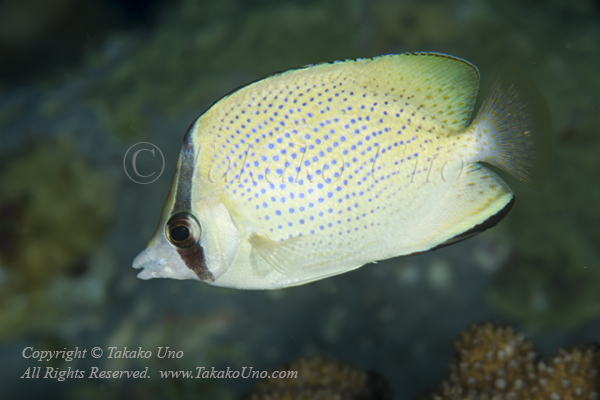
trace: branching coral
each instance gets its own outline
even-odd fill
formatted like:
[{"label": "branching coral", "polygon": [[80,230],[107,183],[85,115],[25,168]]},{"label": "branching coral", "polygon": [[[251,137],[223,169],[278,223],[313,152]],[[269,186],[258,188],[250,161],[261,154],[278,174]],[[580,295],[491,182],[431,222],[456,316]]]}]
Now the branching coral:
[{"label": "branching coral", "polygon": [[429,400],[571,400],[579,399],[595,400],[600,398],[600,349],[596,346],[585,347],[581,346],[567,350],[561,349],[558,355],[546,361],[537,361],[541,355],[533,349],[533,343],[511,327],[506,327],[487,322],[470,326],[454,344],[458,356],[450,361],[448,378],[441,383],[438,391],[422,398]]},{"label": "branching coral", "polygon": [[[541,354],[535,350],[533,342],[510,326],[503,326],[490,322],[471,325],[454,344],[458,355],[450,361],[448,376],[435,391],[419,398],[421,400],[600,400],[600,349],[597,345],[579,346],[569,349],[560,349],[558,355],[541,362]],[[337,361],[327,361],[319,357],[301,359],[276,369],[278,371],[298,371],[297,377],[277,379],[271,378],[258,383],[244,400],[306,400],[354,399],[375,400],[393,398],[389,388],[380,376],[359,370],[354,366]]]},{"label": "branching coral", "polygon": [[563,400],[580,399],[600,399],[600,350],[598,346],[586,347],[581,345],[568,350],[560,349],[557,356],[551,357],[548,361],[537,363],[537,391],[531,395],[532,399],[559,399]]},{"label": "branching coral", "polygon": [[279,379],[275,378],[270,378],[257,384],[249,395],[244,400],[335,400],[339,399],[350,400],[384,400],[392,398],[388,385],[382,378],[375,374],[361,370],[352,365],[337,361],[329,361],[319,357],[307,357],[276,369],[278,371],[297,371],[297,377]]}]

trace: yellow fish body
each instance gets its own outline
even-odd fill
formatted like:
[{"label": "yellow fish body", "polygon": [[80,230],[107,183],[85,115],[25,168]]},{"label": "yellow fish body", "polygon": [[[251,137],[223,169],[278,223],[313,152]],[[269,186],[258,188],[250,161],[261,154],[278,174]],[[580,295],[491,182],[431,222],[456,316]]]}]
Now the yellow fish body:
[{"label": "yellow fish body", "polygon": [[[500,177],[478,162],[486,162],[505,170],[532,186],[538,186],[548,166],[549,120],[542,100],[523,78],[497,80],[477,117],[469,124],[479,84],[479,73],[475,66],[463,60],[442,54],[416,53],[316,65],[275,75],[244,87],[217,102],[193,124],[186,135],[171,193],[165,204],[159,230],[135,261],[134,268],[143,268],[138,277],[145,279],[160,277],[201,280],[216,286],[244,289],[273,289],[303,284],[358,268],[370,262],[429,250],[467,238],[497,223],[510,210],[514,194]],[[529,90],[519,92],[519,84]]]}]

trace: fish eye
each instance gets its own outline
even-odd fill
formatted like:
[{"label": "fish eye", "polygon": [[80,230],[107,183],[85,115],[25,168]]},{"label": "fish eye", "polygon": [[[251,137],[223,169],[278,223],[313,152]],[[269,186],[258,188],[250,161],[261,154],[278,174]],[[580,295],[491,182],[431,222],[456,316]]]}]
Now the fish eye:
[{"label": "fish eye", "polygon": [[172,216],[167,223],[165,227],[166,235],[170,242],[174,245],[180,248],[186,248],[196,244],[200,237],[200,226],[195,217],[187,213],[180,213]]}]

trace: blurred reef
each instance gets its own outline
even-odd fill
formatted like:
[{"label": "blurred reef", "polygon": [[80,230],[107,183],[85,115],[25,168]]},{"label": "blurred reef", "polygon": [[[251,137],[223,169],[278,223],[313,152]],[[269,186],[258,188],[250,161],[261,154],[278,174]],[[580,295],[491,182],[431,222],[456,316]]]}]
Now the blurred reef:
[{"label": "blurred reef", "polygon": [[[418,400],[551,400],[597,399],[600,395],[600,347],[597,343],[558,350],[558,354],[544,360],[532,341],[526,338],[511,326],[486,322],[471,324],[453,344],[457,354],[449,361],[448,378],[439,384],[439,388],[426,395],[417,396]],[[304,358],[279,367],[275,371],[298,371],[297,379],[271,378],[258,382],[244,400],[310,400],[314,399],[329,400],[341,399],[356,400],[383,400],[392,398],[392,394],[385,380],[376,373],[362,371],[356,367],[343,362],[326,360],[319,356]]]},{"label": "blurred reef", "polygon": [[352,365],[338,361],[325,360],[321,357],[315,356],[303,358],[275,369],[280,372],[297,372],[297,377],[291,378],[270,378],[256,384],[251,393],[244,397],[243,400],[332,400],[336,399],[359,400],[389,400],[393,399],[388,383],[376,373],[363,371]]},{"label": "blurred reef", "polygon": [[558,354],[541,362],[541,354],[534,349],[534,344],[511,326],[502,326],[489,322],[471,325],[454,344],[457,356],[450,360],[448,378],[441,382],[439,390],[432,394],[421,398],[421,400],[483,400],[504,399],[523,400],[527,399],[536,400],[561,399],[565,400],[586,399],[595,399],[600,397],[600,348],[597,343],[589,346],[580,345],[567,349],[559,349]]},{"label": "blurred reef", "polygon": [[91,254],[99,249],[114,212],[114,200],[111,194],[111,185],[99,171],[95,170],[76,153],[72,145],[62,139],[55,142],[39,142],[25,154],[19,154],[0,174],[0,215],[2,222],[0,229],[0,270],[2,274],[0,281],[0,338],[12,337],[30,331],[53,331],[55,323],[72,310],[70,306],[73,282],[83,282],[87,290],[81,290],[77,293],[79,302],[100,303],[104,300],[102,282],[106,280],[106,274],[94,270],[94,258]]},{"label": "blurred reef", "polygon": [[[388,0],[216,1],[59,0],[55,2],[6,0],[0,3],[0,208],[0,353],[1,397],[92,398],[114,397],[237,399],[243,393],[267,396],[248,381],[151,380],[147,383],[81,380],[58,383],[42,379],[29,386],[17,377],[32,363],[20,355],[25,345],[49,349],[102,346],[170,346],[186,353],[184,358],[172,360],[82,360],[52,364],[61,368],[99,366],[105,368],[193,369],[197,366],[268,369],[296,359],[319,370],[340,369],[360,380],[369,375],[346,365],[379,372],[397,398],[410,398],[441,381],[451,351],[446,344],[472,321],[495,319],[515,326],[538,344],[539,351],[515,329],[499,325],[478,325],[462,335],[448,377],[430,399],[462,398],[457,396],[504,394],[527,373],[536,375],[534,399],[551,389],[567,398],[578,377],[566,388],[549,383],[575,376],[575,361],[581,370],[597,368],[597,348],[557,350],[576,342],[600,342],[600,157],[600,76],[600,4],[597,0],[536,2],[511,0],[407,1]],[[473,239],[432,253],[389,260],[311,285],[271,292],[245,292],[217,289],[194,282],[137,280],[130,263],[153,233],[170,186],[183,134],[196,117],[229,91],[272,73],[308,64],[407,51],[438,51],[465,58],[481,68],[483,96],[494,77],[494,67],[508,59],[516,60],[531,75],[546,99],[553,116],[554,162],[544,190],[536,193],[510,181],[518,199],[510,214],[495,228]],[[137,141],[150,141],[161,149],[166,160],[165,173],[152,185],[137,185],[123,172],[123,155]],[[502,362],[498,346],[508,346],[515,351]],[[558,355],[540,362],[541,353]],[[503,389],[495,385],[499,378],[507,383]],[[338,364],[324,360],[347,360],[348,364]]]},{"label": "blurred reef", "polygon": [[154,0],[88,0],[84,2],[73,0],[5,0],[0,3],[0,52],[3,56],[3,61],[0,65],[0,80],[7,84],[16,85],[38,77],[50,76],[58,70],[70,66],[80,61],[84,49],[94,47],[105,35],[107,31],[131,29],[150,26],[160,11],[160,1]]}]

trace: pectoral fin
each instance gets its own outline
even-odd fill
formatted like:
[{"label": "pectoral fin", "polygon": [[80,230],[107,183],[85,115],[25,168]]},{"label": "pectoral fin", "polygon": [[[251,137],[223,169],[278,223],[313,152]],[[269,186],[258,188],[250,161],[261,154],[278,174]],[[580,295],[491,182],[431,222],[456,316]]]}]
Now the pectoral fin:
[{"label": "pectoral fin", "polygon": [[303,236],[298,236],[288,239],[280,241],[275,241],[255,233],[252,233],[249,238],[249,241],[252,246],[264,260],[276,270],[281,273],[287,275],[291,275],[299,266],[303,265],[305,261],[302,256],[301,245],[303,240]]},{"label": "pectoral fin", "polygon": [[252,233],[249,238],[250,244],[256,251],[272,268],[285,276],[280,283],[284,286],[294,286],[318,280],[358,268],[365,263],[351,258],[349,263],[343,256],[335,257],[329,254],[317,254],[312,261],[307,262],[307,256],[310,252],[315,240],[315,236],[300,236],[280,241],[274,241],[258,234]]}]

